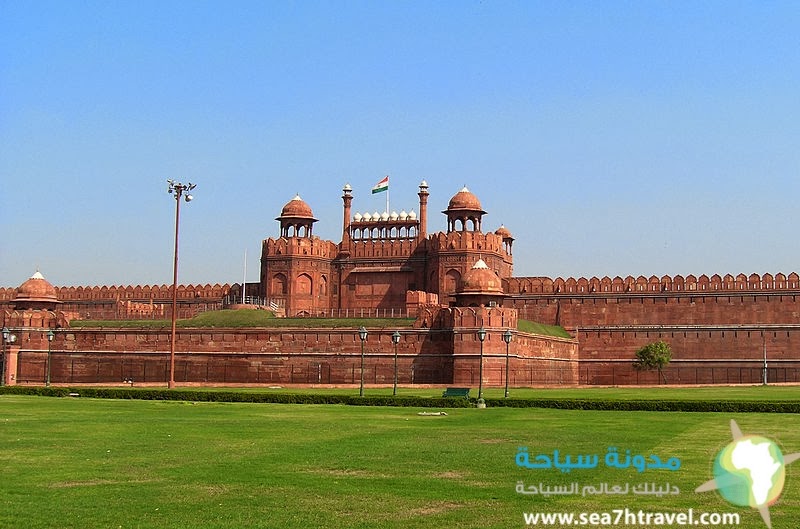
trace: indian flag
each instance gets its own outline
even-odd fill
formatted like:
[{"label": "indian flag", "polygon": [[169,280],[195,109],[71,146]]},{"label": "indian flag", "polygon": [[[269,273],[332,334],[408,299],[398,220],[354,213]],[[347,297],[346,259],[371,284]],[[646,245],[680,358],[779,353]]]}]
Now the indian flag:
[{"label": "indian flag", "polygon": [[389,183],[389,176],[386,176],[374,186],[373,186],[371,191],[373,195],[374,194],[386,191],[388,191]]}]

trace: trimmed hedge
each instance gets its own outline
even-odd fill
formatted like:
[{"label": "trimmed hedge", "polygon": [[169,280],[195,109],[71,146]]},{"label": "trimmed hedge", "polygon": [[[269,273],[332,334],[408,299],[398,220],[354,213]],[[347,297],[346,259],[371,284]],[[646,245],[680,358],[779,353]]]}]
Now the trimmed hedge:
[{"label": "trimmed hedge", "polygon": [[[459,408],[474,407],[475,399],[412,396],[364,396],[287,393],[263,393],[228,391],[209,391],[188,389],[138,388],[106,388],[84,387],[79,388],[12,386],[0,387],[0,394],[9,394],[66,397],[73,393],[85,398],[92,398],[216,402],[275,403],[284,404],[336,404],[341,405],[440,408]],[[487,407],[548,408],[571,410],[622,411],[709,412],[745,413],[800,413],[800,401],[688,400],[621,400],[581,399],[513,399],[491,398],[485,400]]]},{"label": "trimmed hedge", "polygon": [[0,387],[0,394],[12,394],[65,397],[75,394],[85,398],[124,399],[178,401],[213,402],[277,403],[282,404],[332,404],[362,406],[378,406],[442,408],[471,407],[474,403],[466,399],[447,399],[439,397],[404,396],[368,396],[362,397],[349,395],[282,393],[263,393],[228,391],[208,391],[187,389],[133,388],[98,388],[92,387],[70,388],[15,386]]},{"label": "trimmed hedge", "polygon": [[559,409],[611,411],[656,411],[679,412],[735,412],[750,413],[754,412],[785,413],[800,413],[800,401],[769,401],[763,400],[755,401],[733,400],[617,400],[551,399],[485,399],[488,407],[554,408]]}]

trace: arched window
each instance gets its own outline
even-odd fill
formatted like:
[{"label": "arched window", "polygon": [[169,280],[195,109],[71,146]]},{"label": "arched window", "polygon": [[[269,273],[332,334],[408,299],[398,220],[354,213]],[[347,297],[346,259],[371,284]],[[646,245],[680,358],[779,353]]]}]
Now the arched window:
[{"label": "arched window", "polygon": [[273,276],[272,285],[271,291],[272,295],[286,295],[288,292],[287,287],[288,285],[287,278],[283,273],[279,273]]},{"label": "arched window", "polygon": [[460,279],[460,274],[457,270],[451,269],[445,275],[445,287],[444,289],[445,293],[454,293],[458,287]]},{"label": "arched window", "polygon": [[312,281],[311,277],[307,274],[301,274],[296,281],[296,294],[311,294],[313,290],[312,289]]}]

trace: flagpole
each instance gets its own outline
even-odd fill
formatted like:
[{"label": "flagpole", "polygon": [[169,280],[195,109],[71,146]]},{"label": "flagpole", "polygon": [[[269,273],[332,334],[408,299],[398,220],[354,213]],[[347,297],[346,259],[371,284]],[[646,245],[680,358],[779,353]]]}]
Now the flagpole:
[{"label": "flagpole", "polygon": [[[389,212],[389,188],[387,184],[386,195],[386,210],[385,210],[388,215]],[[388,185],[388,182],[387,183]]]}]

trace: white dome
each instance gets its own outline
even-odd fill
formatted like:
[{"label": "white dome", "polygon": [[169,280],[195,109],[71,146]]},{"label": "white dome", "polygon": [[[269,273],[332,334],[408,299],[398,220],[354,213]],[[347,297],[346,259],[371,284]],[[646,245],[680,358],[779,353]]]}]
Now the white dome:
[{"label": "white dome", "polygon": [[399,216],[397,212],[396,211],[392,211],[390,218],[392,221],[396,221],[397,220]]},{"label": "white dome", "polygon": [[408,219],[411,220],[416,220],[417,216],[417,214],[412,210],[408,215]]},{"label": "white dome", "polygon": [[371,220],[372,218],[370,213],[369,212],[365,212],[362,218],[363,220],[363,221],[367,222]]},{"label": "white dome", "polygon": [[380,215],[376,210],[372,215],[372,220],[376,221],[380,219]]},{"label": "white dome", "polygon": [[354,216],[353,218],[354,222],[359,222],[362,220],[362,216],[361,214],[357,212]]},{"label": "white dome", "polygon": [[384,221],[390,220],[389,219],[389,213],[387,212],[383,212],[381,216],[381,220]]}]

